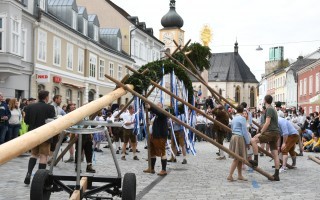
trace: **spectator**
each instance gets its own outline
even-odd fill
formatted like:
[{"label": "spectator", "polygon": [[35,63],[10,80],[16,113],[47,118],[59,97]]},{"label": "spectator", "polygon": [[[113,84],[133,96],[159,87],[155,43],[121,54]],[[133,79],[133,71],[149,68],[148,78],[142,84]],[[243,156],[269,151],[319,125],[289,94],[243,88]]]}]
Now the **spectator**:
[{"label": "spectator", "polygon": [[9,134],[8,141],[13,139],[17,137],[18,137],[19,131],[21,127],[22,115],[21,111],[19,107],[19,102],[17,101],[18,100],[14,98],[10,100],[9,104],[9,108],[11,113],[11,117],[9,120]]},{"label": "spectator", "polygon": [[312,131],[308,129],[307,129],[304,127],[301,128],[302,136],[302,140],[303,142],[310,141],[312,138]]},{"label": "spectator", "polygon": [[3,96],[1,92],[0,93],[0,145],[4,143],[5,141],[6,136],[8,128],[8,120],[10,119],[11,115],[11,113],[8,107],[3,98]]},{"label": "spectator", "polygon": [[317,134],[313,133],[312,135],[312,139],[309,141],[304,143],[304,150],[307,152],[320,152],[320,145],[319,134]]}]

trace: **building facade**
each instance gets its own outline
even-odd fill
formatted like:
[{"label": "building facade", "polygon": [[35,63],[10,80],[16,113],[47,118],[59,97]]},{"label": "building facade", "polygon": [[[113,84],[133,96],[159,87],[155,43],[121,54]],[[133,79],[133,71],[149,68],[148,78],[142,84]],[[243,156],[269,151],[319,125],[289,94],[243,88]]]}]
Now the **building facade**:
[{"label": "building facade", "polygon": [[266,77],[264,76],[262,76],[262,78],[260,82],[259,83],[258,97],[257,104],[258,109],[262,110],[262,108],[264,104],[264,98],[266,94],[267,96],[267,90],[268,86]]},{"label": "building facade", "polygon": [[10,98],[26,98],[30,97],[30,87],[31,77],[33,76],[34,54],[34,33],[33,26],[36,21],[35,17],[33,16],[34,10],[34,6],[33,1],[6,0],[4,1],[0,1],[0,89],[4,96]]},{"label": "building facade", "polygon": [[120,29],[122,37],[122,47],[123,51],[131,57],[136,62],[132,65],[137,69],[146,64],[150,62],[158,60],[162,57],[160,52],[163,48],[164,44],[153,35],[153,29],[148,27],[145,22],[139,21],[139,17],[129,15],[127,12],[109,0],[77,0],[78,4],[87,8],[88,12],[95,13],[99,18],[100,25],[103,27],[116,27]]},{"label": "building facade", "polygon": [[[208,85],[218,92],[223,96],[228,99],[237,103],[246,102],[250,108],[257,107],[257,93],[259,83],[253,74],[250,69],[243,60],[238,52],[238,44],[236,41],[234,49],[234,52],[224,53],[218,53],[212,54],[210,61],[211,66],[208,72]],[[201,87],[201,83],[191,78],[193,81],[193,86],[196,91]]]},{"label": "building facade", "polygon": [[286,100],[287,92],[285,84],[286,86],[286,74],[287,68],[280,68],[274,72],[275,91],[274,96],[274,101],[277,102],[281,102],[281,103],[284,107],[286,104]]},{"label": "building facade", "polygon": [[[86,7],[78,7],[75,0],[64,1],[54,0],[49,0],[41,7],[39,7],[39,15],[41,19],[35,29],[35,76],[32,77],[31,93],[34,97],[39,90],[46,89],[53,95],[58,94],[62,95],[64,104],[71,102],[75,103],[80,106],[110,92],[115,88],[115,84],[104,77],[105,73],[119,80],[126,75],[125,65],[133,66],[134,61],[118,47],[117,42],[122,43],[117,38],[119,34],[114,34],[114,30],[107,27],[100,28],[99,18],[96,14],[87,12]],[[129,98],[128,94],[122,101]]]},{"label": "building facade", "polygon": [[319,102],[320,96],[320,60],[318,59],[317,61],[312,63],[297,71],[298,89],[298,106],[301,106],[304,110],[306,115],[308,115],[316,111],[319,112],[320,100]]}]

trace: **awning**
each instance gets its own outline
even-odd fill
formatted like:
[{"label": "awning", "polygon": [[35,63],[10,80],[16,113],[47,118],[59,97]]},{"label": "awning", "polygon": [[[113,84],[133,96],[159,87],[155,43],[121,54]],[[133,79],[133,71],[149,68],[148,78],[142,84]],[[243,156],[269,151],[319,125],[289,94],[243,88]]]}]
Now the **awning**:
[{"label": "awning", "polygon": [[70,83],[65,82],[61,82],[62,85],[69,87],[71,87],[79,89],[85,88],[85,86],[78,85]]},{"label": "awning", "polygon": [[320,94],[317,95],[309,99],[309,103],[312,104],[320,104]]}]

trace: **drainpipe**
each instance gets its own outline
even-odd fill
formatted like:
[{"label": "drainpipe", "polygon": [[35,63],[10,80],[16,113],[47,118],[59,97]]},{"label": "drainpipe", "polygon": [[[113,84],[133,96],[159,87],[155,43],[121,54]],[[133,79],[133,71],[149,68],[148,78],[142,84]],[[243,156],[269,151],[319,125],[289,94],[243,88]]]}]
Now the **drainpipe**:
[{"label": "drainpipe", "polygon": [[132,46],[131,48],[132,40],[132,32],[138,28],[135,26],[133,27],[136,27],[131,30],[130,31],[130,46],[129,44],[130,52],[129,50],[130,53],[129,54],[131,59],[132,53]]}]

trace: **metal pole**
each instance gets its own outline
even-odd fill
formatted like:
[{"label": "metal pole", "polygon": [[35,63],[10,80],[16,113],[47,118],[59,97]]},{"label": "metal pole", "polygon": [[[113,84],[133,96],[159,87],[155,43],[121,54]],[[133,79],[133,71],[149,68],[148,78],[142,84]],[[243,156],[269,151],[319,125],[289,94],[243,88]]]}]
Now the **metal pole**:
[{"label": "metal pole", "polygon": [[77,156],[76,160],[77,158],[77,165],[76,163],[77,170],[76,185],[75,190],[80,190],[80,179],[81,167],[81,163],[82,147],[82,134],[78,134],[78,143]]},{"label": "metal pole", "polygon": [[[247,165],[247,166],[252,167],[252,166],[246,159],[241,157],[237,154],[231,151],[227,148],[215,141],[211,138],[204,134],[187,124],[186,124],[171,114],[162,109],[161,109],[155,104],[143,96],[133,90],[115,79],[109,75],[105,75],[105,77],[109,79],[125,89],[126,90],[133,94],[152,106],[152,107],[160,112],[170,118],[178,124],[183,126],[187,128],[192,131],[200,137],[203,138],[224,151],[235,158]],[[270,180],[274,180],[274,177],[261,169],[258,167],[252,169],[256,170],[259,173],[266,177]]]},{"label": "metal pole", "polygon": [[116,169],[118,174],[118,178],[121,178],[121,171],[117,160],[116,157],[113,147],[109,133],[107,128],[105,128],[106,132],[106,134],[109,146],[114,162],[116,166]]},{"label": "metal pole", "polygon": [[51,175],[53,171],[53,167],[55,166],[56,159],[61,146],[63,140],[65,135],[64,132],[61,132],[59,138],[59,140],[56,146],[56,148],[53,155],[51,164],[50,165],[50,173]]}]

